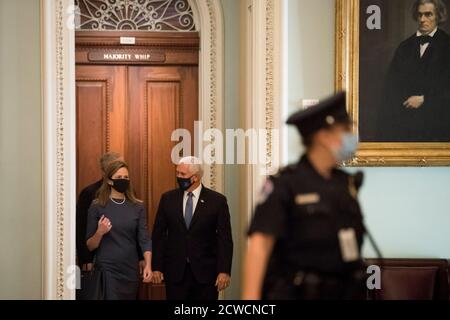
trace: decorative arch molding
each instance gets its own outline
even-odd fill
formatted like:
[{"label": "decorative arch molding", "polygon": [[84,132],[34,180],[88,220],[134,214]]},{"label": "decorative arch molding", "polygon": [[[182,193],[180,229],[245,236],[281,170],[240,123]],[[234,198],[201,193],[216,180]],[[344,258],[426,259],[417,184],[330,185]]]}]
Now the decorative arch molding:
[{"label": "decorative arch molding", "polygon": [[106,31],[110,30],[117,31],[125,30],[130,31],[175,31],[182,32],[195,31],[196,27],[192,8],[188,0],[124,0],[120,1],[98,0],[74,0],[77,8],[75,16],[75,25],[77,30],[85,30]]},{"label": "decorative arch molding", "polygon": [[[75,69],[75,51],[74,0],[41,0],[42,57],[42,84],[43,158],[43,216],[43,298],[48,299],[75,299],[76,278],[74,273],[75,257],[76,154]],[[199,114],[205,131],[211,128],[224,129],[224,88],[224,28],[222,8],[220,0],[188,0],[194,13],[195,23],[200,33],[201,43],[199,73]],[[205,168],[205,184],[216,190],[224,192],[224,177],[223,166],[212,165]]]}]

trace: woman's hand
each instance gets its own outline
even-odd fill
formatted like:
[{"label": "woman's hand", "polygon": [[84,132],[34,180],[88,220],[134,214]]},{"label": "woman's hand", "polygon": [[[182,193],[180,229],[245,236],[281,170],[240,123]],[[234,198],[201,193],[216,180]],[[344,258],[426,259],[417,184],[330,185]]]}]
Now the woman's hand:
[{"label": "woman's hand", "polygon": [[152,280],[153,274],[150,266],[148,265],[146,265],[143,271],[143,282],[146,283],[150,283]]},{"label": "woman's hand", "polygon": [[109,219],[108,219],[103,214],[98,223],[97,233],[103,236],[109,232],[112,228],[112,225]]}]

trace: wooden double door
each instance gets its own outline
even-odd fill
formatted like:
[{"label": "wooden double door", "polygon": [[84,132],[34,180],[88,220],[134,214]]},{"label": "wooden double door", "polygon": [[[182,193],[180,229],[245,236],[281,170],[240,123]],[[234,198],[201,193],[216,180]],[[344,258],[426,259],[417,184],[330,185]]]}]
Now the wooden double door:
[{"label": "wooden double door", "polygon": [[[172,132],[178,128],[185,128],[193,132],[195,122],[198,118],[198,65],[156,65],[151,66],[123,65],[91,65],[76,65],[76,105],[77,127],[77,194],[86,186],[100,179],[99,159],[105,152],[114,151],[123,155],[130,168],[130,178],[136,190],[138,197],[144,201],[147,210],[149,231],[152,229],[159,200],[162,193],[176,187],[175,167],[171,159],[172,149],[177,142],[171,142]],[[141,299],[164,299],[163,286],[144,286],[141,291]]]}]

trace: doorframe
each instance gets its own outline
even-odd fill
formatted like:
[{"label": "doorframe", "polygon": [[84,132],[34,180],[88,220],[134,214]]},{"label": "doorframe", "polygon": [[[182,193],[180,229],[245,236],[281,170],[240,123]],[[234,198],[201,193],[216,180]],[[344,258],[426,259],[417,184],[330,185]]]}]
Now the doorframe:
[{"label": "doorframe", "polygon": [[[76,276],[75,271],[75,224],[76,202],[76,131],[75,76],[75,31],[73,27],[73,0],[40,0],[41,32],[42,91],[43,187],[43,280],[43,290],[42,294],[45,299],[75,299]],[[199,116],[205,131],[211,128],[224,129],[224,29],[223,9],[220,0],[188,0],[194,12],[195,21],[199,32],[201,42],[199,68]],[[204,183],[219,192],[224,192],[224,168],[219,165],[205,166]]]}]

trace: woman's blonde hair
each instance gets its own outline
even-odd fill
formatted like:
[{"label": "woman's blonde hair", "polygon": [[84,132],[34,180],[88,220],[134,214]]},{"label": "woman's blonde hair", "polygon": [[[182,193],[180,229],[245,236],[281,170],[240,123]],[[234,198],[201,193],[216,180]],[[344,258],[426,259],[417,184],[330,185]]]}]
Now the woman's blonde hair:
[{"label": "woman's blonde hair", "polygon": [[[96,198],[94,203],[98,204],[103,207],[106,207],[110,197],[111,191],[112,186],[108,182],[108,180],[112,180],[112,176],[121,168],[125,168],[129,171],[128,165],[123,161],[114,161],[108,165],[105,171],[105,174],[102,185],[96,194]],[[125,193],[126,199],[135,204],[142,203],[142,201],[137,198],[134,191],[131,181]]]}]

